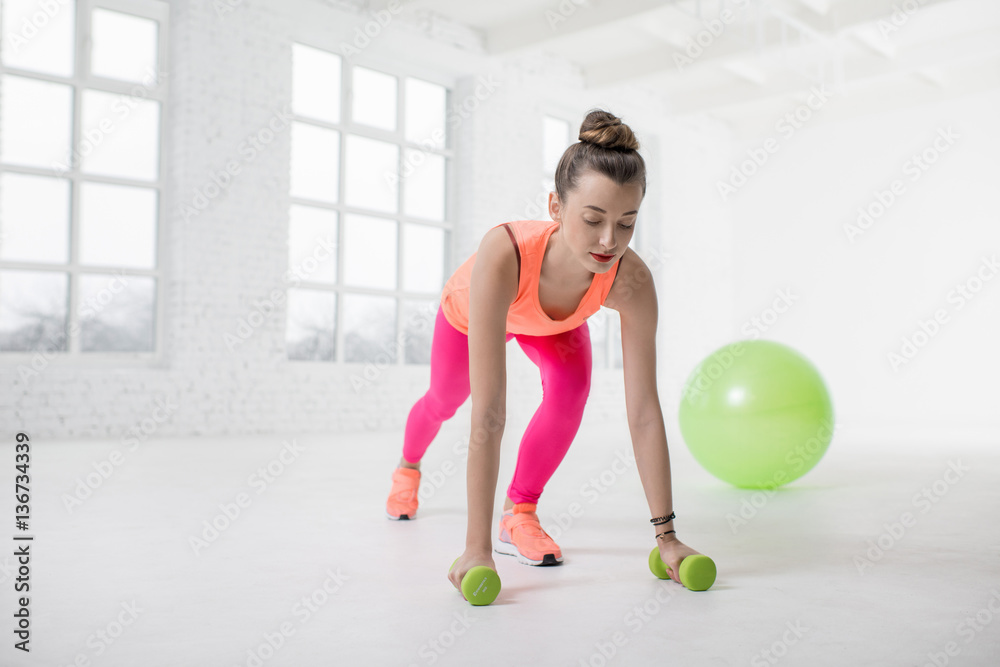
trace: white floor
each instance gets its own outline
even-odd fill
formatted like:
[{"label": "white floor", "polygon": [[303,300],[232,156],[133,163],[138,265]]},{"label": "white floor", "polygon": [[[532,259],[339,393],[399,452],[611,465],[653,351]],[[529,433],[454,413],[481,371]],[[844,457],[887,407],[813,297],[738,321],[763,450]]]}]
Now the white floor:
[{"label": "white floor", "polygon": [[[148,440],[132,451],[116,442],[34,442],[32,469],[31,654],[13,650],[14,559],[0,555],[1,665],[189,666],[436,665],[1000,665],[1000,448],[940,446],[903,449],[837,440],[815,471],[774,496],[729,488],[700,469],[679,441],[672,446],[678,531],[686,543],[716,559],[720,576],[711,591],[696,593],[652,577],[645,560],[652,545],[647,508],[634,466],[619,462],[631,447],[625,425],[586,425],[544,494],[538,513],[564,550],[564,565],[535,569],[496,554],[504,589],[493,606],[470,607],[444,577],[464,542],[464,465],[461,453],[462,422],[448,421],[424,460],[424,498],[416,521],[392,523],[383,514],[391,469],[399,455],[401,433],[296,437],[270,484],[250,476],[280,455],[285,437]],[[72,513],[63,504],[81,480],[116,448],[125,459]],[[0,445],[0,475],[6,500],[0,510],[13,515],[13,444]],[[508,424],[498,500],[507,486],[523,424]],[[214,539],[201,533],[214,518],[225,529]],[[191,537],[206,538],[196,555]],[[582,510],[574,519],[567,512],[573,502]],[[734,524],[742,509],[747,522]]]}]

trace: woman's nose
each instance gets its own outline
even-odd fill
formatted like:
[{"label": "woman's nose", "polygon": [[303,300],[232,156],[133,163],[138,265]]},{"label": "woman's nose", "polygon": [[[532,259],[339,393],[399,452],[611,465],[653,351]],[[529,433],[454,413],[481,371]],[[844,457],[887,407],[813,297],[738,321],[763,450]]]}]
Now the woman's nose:
[{"label": "woman's nose", "polygon": [[616,249],[615,232],[613,230],[602,232],[600,240],[603,249],[607,250],[610,252]]}]

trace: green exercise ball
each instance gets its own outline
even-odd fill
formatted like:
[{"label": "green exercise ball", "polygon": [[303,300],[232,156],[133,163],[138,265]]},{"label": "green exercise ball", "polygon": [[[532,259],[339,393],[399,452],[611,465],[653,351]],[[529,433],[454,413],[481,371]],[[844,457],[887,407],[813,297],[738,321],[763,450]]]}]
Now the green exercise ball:
[{"label": "green exercise ball", "polygon": [[697,461],[714,476],[737,487],[755,489],[778,487],[804,475],[816,465],[825,453],[833,436],[833,410],[829,394],[819,372],[805,357],[786,345],[766,340],[748,340],[727,345],[715,351],[695,368],[686,381],[679,411],[679,423],[684,440]]}]

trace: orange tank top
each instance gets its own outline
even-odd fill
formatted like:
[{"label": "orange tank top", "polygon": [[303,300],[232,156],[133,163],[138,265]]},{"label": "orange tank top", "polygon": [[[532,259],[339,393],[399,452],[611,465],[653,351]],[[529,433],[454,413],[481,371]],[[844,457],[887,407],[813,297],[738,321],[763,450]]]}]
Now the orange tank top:
[{"label": "orange tank top", "polygon": [[[509,307],[506,325],[506,333],[542,336],[558,334],[577,328],[603,305],[614,281],[618,267],[618,262],[608,271],[602,274],[595,273],[590,286],[574,313],[562,320],[553,320],[542,309],[538,294],[541,266],[548,240],[559,224],[554,221],[521,220],[505,223],[516,244],[519,264],[519,279],[517,295]],[[445,318],[458,330],[468,336],[470,278],[476,255],[474,252],[450,277],[442,291],[441,305]]]}]

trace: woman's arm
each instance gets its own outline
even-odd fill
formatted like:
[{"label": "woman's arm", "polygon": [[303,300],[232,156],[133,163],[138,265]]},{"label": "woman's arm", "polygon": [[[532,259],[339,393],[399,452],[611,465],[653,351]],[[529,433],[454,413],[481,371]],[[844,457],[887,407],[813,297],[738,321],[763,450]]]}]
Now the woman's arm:
[{"label": "woman's arm", "polygon": [[[605,305],[620,312],[626,411],[638,470],[650,511],[650,518],[668,516],[673,512],[671,469],[663,417],[657,390],[656,365],[656,332],[658,316],[658,305],[651,272],[639,256],[629,248],[621,259],[616,278]],[[681,543],[674,532],[657,540],[664,562],[672,568],[671,577],[676,581],[680,559],[695,552]],[[654,535],[674,528],[673,521],[652,527]]]},{"label": "woman's arm", "polygon": [[498,227],[487,232],[480,244],[470,278],[469,333],[469,367],[472,407],[467,476],[468,521],[467,526],[466,551],[448,576],[460,591],[461,579],[470,568],[482,564],[493,568],[491,531],[499,462],[500,445],[505,424],[506,372],[506,321],[510,303],[516,298],[518,283],[518,266],[513,244],[506,231]]}]

